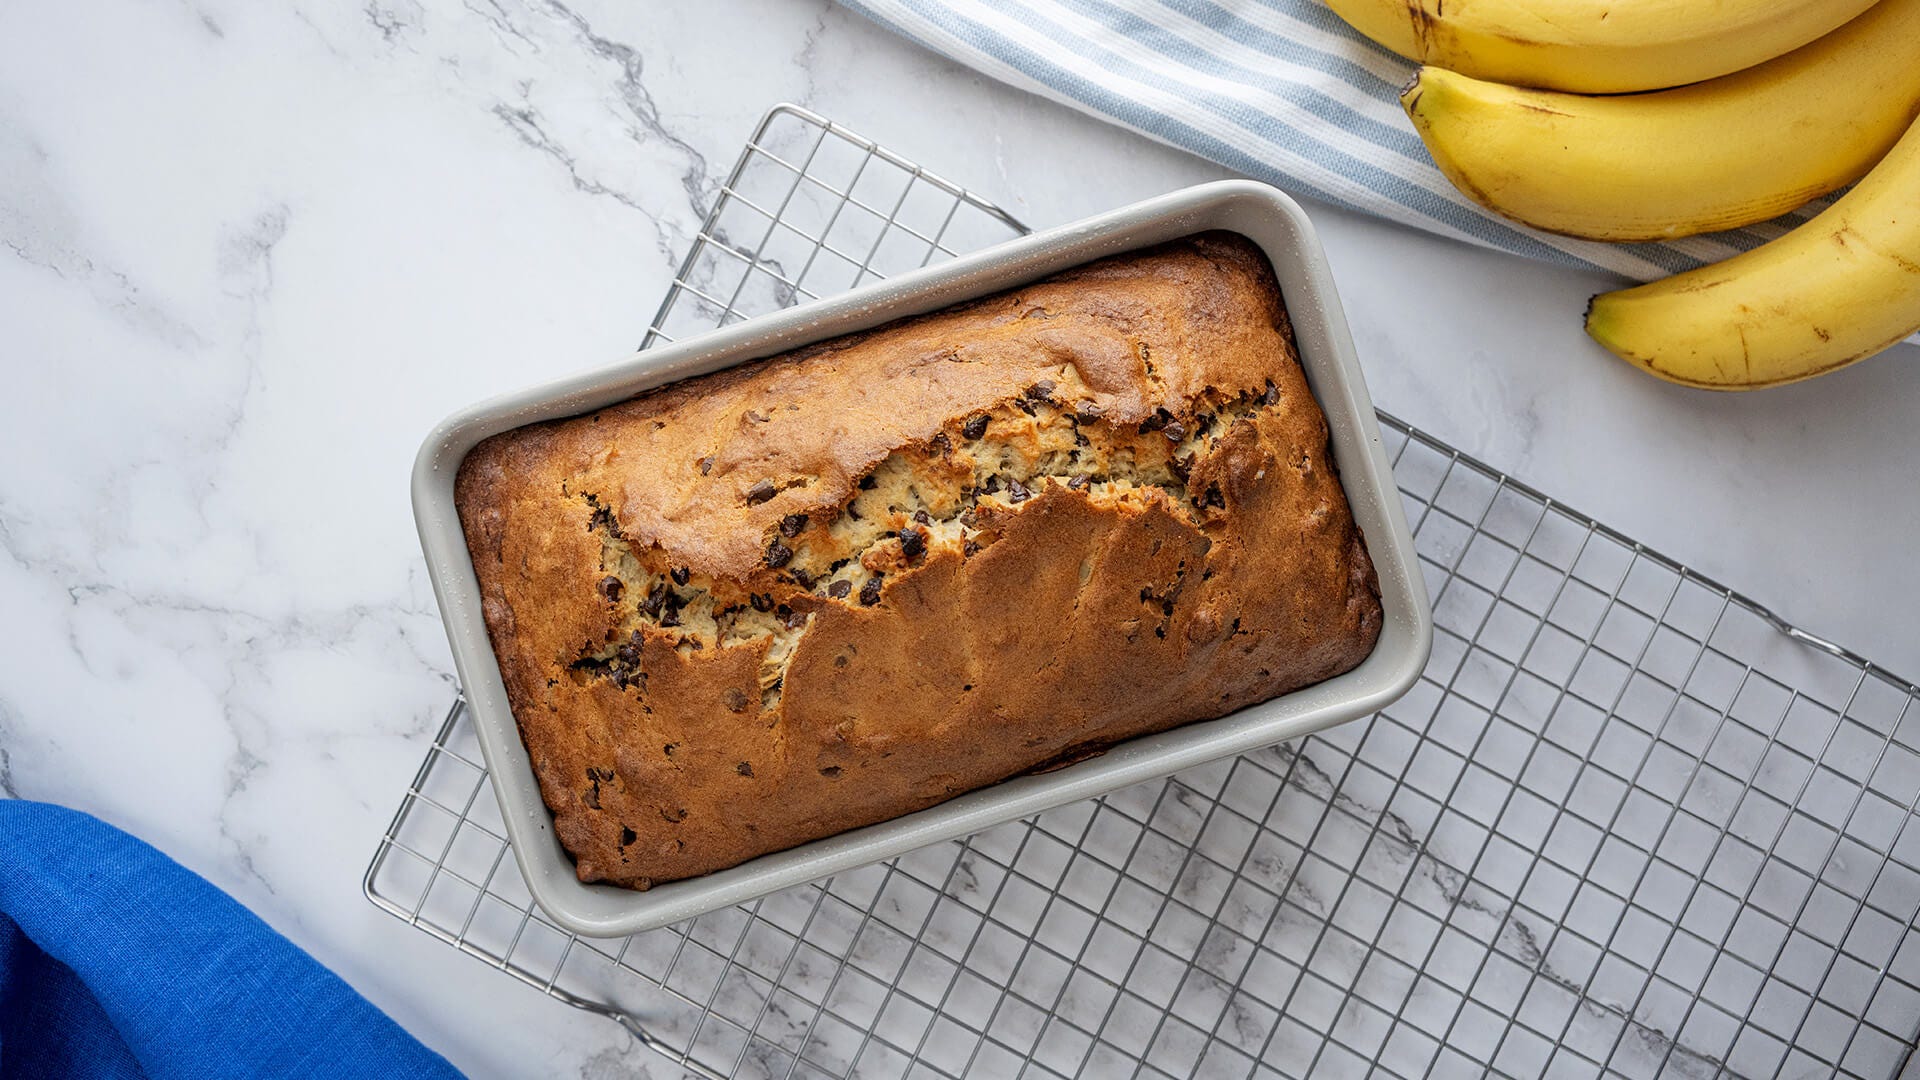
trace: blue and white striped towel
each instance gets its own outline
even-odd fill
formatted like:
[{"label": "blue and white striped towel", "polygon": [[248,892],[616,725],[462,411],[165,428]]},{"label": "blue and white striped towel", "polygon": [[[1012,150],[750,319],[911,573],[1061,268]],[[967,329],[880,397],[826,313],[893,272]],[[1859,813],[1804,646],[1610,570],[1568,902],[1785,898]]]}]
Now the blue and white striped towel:
[{"label": "blue and white striped towel", "polygon": [[1415,65],[1366,40],[1316,0],[841,0],[848,6],[914,41],[1010,84],[1052,98],[1305,196],[1482,245],[1567,264],[1604,268],[1643,281],[1733,255],[1781,234],[1825,206],[1825,200],[1780,219],[1740,230],[1656,244],[1609,245],[1554,236],[1505,221],[1458,193],[1435,167],[1397,100]]}]

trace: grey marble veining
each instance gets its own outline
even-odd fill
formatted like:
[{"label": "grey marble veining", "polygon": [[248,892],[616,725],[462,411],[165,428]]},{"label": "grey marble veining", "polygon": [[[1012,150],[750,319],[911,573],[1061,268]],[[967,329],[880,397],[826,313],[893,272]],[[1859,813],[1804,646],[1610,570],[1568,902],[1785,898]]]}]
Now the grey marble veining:
[{"label": "grey marble veining", "polygon": [[[358,896],[358,874],[451,691],[451,670],[412,532],[403,479],[419,435],[449,410],[484,395],[619,356],[634,345],[744,135],[773,100],[800,100],[979,190],[1034,224],[1055,223],[1220,173],[1218,169],[958,70],[819,0],[662,4],[376,1],[367,5],[96,2],[0,10],[0,534],[0,792],[80,806],[133,829],[239,896],[473,1074],[670,1075],[612,1025],[540,997],[374,911]],[[1804,386],[1734,399],[1677,391],[1621,368],[1584,341],[1576,315],[1600,277],[1534,266],[1317,209],[1377,399],[1389,409],[1905,673],[1920,669],[1910,610],[1920,596],[1913,349]],[[1220,1008],[1229,1028],[1263,1029],[1259,1006],[1203,989],[1195,1015]],[[1507,921],[1508,951],[1546,948],[1551,928],[1523,917]],[[1424,860],[1419,888],[1481,902]],[[1301,911],[1324,915],[1323,883],[1306,874],[1295,881]],[[1062,1010],[1103,1010],[1097,993],[1068,985]],[[955,872],[955,891],[990,887],[985,863]],[[1206,966],[1235,962],[1230,941],[1201,939]],[[1006,1025],[1037,1029],[1045,1020],[1010,1008]]]}]

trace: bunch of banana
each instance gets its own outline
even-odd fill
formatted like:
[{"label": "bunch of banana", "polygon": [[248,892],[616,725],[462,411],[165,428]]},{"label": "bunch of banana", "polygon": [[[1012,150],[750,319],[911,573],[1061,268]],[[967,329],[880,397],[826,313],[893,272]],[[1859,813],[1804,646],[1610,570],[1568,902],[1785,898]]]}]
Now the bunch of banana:
[{"label": "bunch of banana", "polygon": [[1748,389],[1807,378],[1871,354],[1920,329],[1920,39],[1919,0],[1329,0],[1334,11],[1381,44],[1425,63],[1401,100],[1441,171],[1465,194],[1500,214],[1548,231],[1609,242],[1668,239],[1764,221],[1858,180],[1854,191],[1796,231],[1739,257],[1658,283],[1595,298],[1586,325],[1597,341],[1662,378],[1697,386]]}]

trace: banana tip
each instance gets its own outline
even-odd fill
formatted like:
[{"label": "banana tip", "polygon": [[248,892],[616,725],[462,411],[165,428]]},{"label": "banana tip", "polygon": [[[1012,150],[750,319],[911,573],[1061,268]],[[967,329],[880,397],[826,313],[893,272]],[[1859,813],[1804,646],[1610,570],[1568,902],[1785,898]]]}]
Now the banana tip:
[{"label": "banana tip", "polygon": [[1401,87],[1399,93],[1399,99],[1404,108],[1411,112],[1424,92],[1423,77],[1427,69],[1424,65],[1416,67],[1410,78]]},{"label": "banana tip", "polygon": [[1619,326],[1610,313],[1614,310],[1604,302],[1607,294],[1601,293],[1590,297],[1583,313],[1582,324],[1587,335],[1598,344],[1622,359],[1652,371],[1651,359],[1639,356],[1619,339]]}]

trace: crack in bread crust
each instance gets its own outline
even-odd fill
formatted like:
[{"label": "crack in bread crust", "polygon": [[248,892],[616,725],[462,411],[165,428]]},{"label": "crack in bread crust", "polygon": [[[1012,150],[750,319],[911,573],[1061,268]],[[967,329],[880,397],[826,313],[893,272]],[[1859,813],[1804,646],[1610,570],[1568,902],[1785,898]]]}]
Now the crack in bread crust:
[{"label": "crack in bread crust", "polygon": [[[999,409],[956,422],[926,445],[896,450],[856,483],[854,496],[829,512],[789,515],[766,541],[782,547],[787,590],[739,596],[707,575],[696,575],[659,548],[637,549],[595,493],[577,495],[591,508],[588,527],[600,537],[602,578],[590,584],[623,614],[604,642],[582,652],[569,669],[611,680],[620,690],[644,691],[639,647],[647,632],[670,632],[680,653],[768,640],[759,675],[761,710],[777,708],[788,662],[810,621],[789,603],[802,592],[828,604],[884,604],[886,575],[906,573],[935,553],[954,552],[969,559],[998,537],[978,527],[982,509],[1008,513],[1039,491],[1056,486],[1096,505],[1155,498],[1201,529],[1223,506],[1218,488],[1191,494],[1185,485],[1194,463],[1218,447],[1222,432],[1281,403],[1277,386],[1237,394],[1217,408],[1197,410],[1189,428],[1165,412],[1124,430],[1102,420],[1086,400],[1065,399],[1056,381],[1041,380]],[[1142,588],[1142,600],[1161,601],[1169,618],[1181,584],[1177,580],[1167,598]]]},{"label": "crack in bread crust", "polygon": [[674,385],[585,416],[517,429],[481,443],[462,464],[455,493],[508,697],[557,829],[582,879],[645,888],[910,811],[1036,767],[1069,761],[1139,735],[1222,714],[1352,669],[1372,650],[1382,620],[1376,579],[1327,452],[1327,427],[1295,357],[1284,307],[1265,258],[1243,238],[1209,234],[1098,262],[1004,294]]}]

